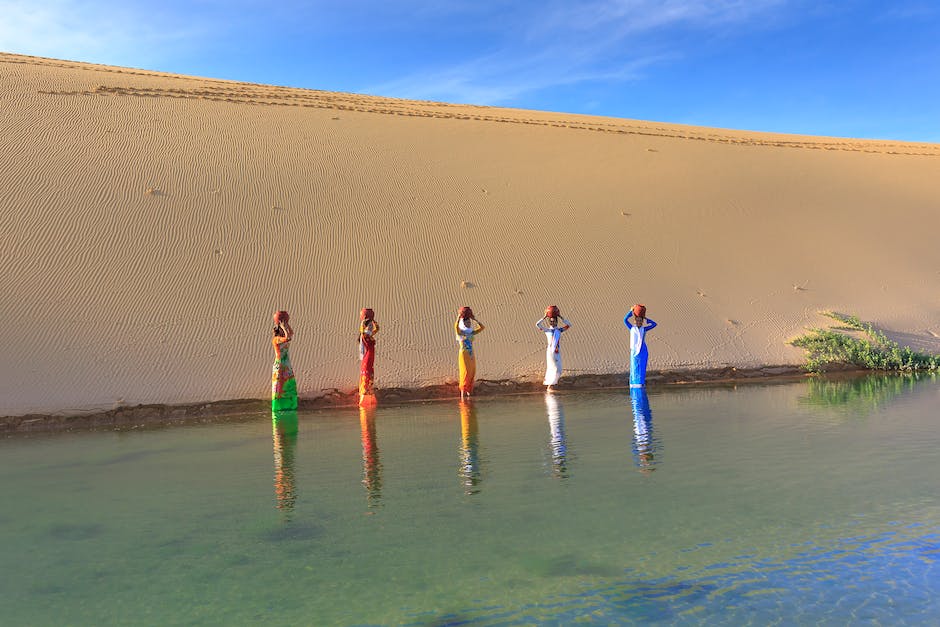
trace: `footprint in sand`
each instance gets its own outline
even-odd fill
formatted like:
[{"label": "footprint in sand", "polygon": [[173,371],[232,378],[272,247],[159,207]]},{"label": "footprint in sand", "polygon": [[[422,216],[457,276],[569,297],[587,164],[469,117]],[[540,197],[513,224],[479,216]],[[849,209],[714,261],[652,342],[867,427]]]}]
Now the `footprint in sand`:
[{"label": "footprint in sand", "polygon": [[475,284],[471,282],[467,281],[461,281],[460,286],[460,287],[464,289],[473,288],[475,287]]}]

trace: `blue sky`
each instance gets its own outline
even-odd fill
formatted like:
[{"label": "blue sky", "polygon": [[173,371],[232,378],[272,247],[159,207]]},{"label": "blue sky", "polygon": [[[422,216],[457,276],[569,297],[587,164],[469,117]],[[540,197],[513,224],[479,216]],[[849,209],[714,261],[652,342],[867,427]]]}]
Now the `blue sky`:
[{"label": "blue sky", "polygon": [[580,2],[551,0],[284,0],[276,3],[242,0],[144,0],[0,0],[0,50],[12,52],[261,83],[388,96],[592,114],[729,128],[820,135],[940,142],[940,2],[925,0],[872,1],[866,0],[584,0]]}]

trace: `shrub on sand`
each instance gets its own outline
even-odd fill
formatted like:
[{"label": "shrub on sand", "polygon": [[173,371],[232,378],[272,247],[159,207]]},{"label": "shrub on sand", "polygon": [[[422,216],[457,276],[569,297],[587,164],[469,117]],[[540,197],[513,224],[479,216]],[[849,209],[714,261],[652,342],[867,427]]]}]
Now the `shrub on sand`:
[{"label": "shrub on sand", "polygon": [[[792,340],[791,344],[805,349],[808,353],[806,369],[812,372],[823,372],[829,364],[853,365],[861,368],[874,370],[910,372],[915,371],[935,371],[940,369],[940,356],[916,351],[908,347],[902,347],[889,339],[880,331],[857,317],[831,312],[822,312],[827,316],[840,322],[843,326],[832,329],[811,329],[807,334]],[[851,336],[838,331],[860,332],[866,337],[860,338]]]}]

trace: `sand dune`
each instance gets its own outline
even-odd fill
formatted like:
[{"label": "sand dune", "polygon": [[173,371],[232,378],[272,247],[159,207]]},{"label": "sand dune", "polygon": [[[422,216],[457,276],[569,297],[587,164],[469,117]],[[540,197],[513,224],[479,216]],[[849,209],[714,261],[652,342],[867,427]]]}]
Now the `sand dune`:
[{"label": "sand dune", "polygon": [[0,54],[0,228],[3,256],[0,344],[3,348],[0,415],[84,411],[138,403],[186,403],[269,395],[271,311],[289,309],[297,334],[292,353],[302,396],[356,387],[356,317],[361,306],[373,307],[382,326],[376,372],[379,386],[421,386],[455,378],[457,356],[451,328],[457,307],[470,304],[488,328],[477,344],[480,378],[538,378],[543,368],[544,338],[533,326],[547,304],[558,304],[575,326],[565,339],[566,373],[611,373],[626,369],[627,335],[620,320],[630,304],[643,301],[660,326],[649,337],[652,370],[801,363],[804,355],[785,342],[807,326],[827,324],[820,309],[856,314],[920,349],[940,351],[940,145],[766,134],[575,115],[410,101],[240,83]]}]

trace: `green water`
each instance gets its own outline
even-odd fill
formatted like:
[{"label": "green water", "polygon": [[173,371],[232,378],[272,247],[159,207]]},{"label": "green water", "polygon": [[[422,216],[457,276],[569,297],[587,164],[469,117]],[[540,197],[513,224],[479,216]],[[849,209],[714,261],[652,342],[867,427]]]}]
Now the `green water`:
[{"label": "green water", "polygon": [[454,401],[386,408],[300,413],[298,435],[272,437],[271,421],[263,417],[227,425],[6,438],[0,445],[0,622],[11,625],[194,624],[337,625],[382,624],[743,624],[844,624],[848,623],[929,624],[940,612],[940,450],[940,381],[877,377],[846,382],[806,381],[786,385],[652,390],[646,406],[632,403],[627,391],[477,400],[472,408]]}]

